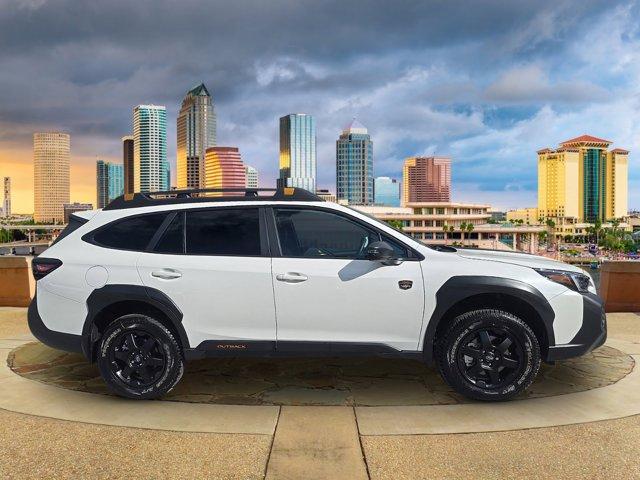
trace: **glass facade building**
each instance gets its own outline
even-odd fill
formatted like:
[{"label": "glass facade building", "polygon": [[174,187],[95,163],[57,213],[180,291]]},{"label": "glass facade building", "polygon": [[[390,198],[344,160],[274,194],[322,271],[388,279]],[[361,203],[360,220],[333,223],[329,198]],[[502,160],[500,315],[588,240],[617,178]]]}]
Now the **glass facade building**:
[{"label": "glass facade building", "polygon": [[98,160],[96,164],[97,201],[96,202],[97,208],[103,208],[116,198],[124,194],[124,168],[122,164],[115,164]]},{"label": "glass facade building", "polygon": [[134,140],[133,136],[122,136],[123,150],[123,159],[124,181],[124,192],[131,195],[134,191]]},{"label": "glass facade building", "polygon": [[388,177],[376,177],[374,184],[374,203],[377,205],[383,206],[400,207],[400,182],[396,179]]},{"label": "glass facade building", "polygon": [[355,119],[345,127],[336,143],[336,193],[338,201],[346,201],[351,205],[370,205],[374,203],[373,159],[373,144],[366,128]]},{"label": "glass facade building", "polygon": [[198,188],[204,186],[204,169],[205,157],[207,148],[215,146],[217,133],[216,116],[212,97],[203,83],[188,91],[184,98],[177,119],[177,188]]},{"label": "glass facade building", "polygon": [[170,189],[170,170],[167,158],[166,125],[166,110],[165,106],[145,105],[140,105],[135,107],[133,111],[134,149],[134,192],[166,191]]},{"label": "glass facade building", "polygon": [[290,114],[280,118],[279,177],[277,181],[278,187],[295,187],[305,189],[311,192],[316,192],[316,127],[314,118],[310,115],[304,114]]}]

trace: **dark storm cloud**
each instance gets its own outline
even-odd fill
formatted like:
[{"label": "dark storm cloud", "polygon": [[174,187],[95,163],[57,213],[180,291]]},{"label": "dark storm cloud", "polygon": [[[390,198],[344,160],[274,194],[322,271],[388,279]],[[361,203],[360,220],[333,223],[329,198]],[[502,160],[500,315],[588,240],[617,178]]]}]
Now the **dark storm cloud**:
[{"label": "dark storm cloud", "polygon": [[[240,146],[246,158],[269,177],[276,173],[276,117],[291,111],[308,111],[318,118],[318,145],[321,181],[327,185],[333,182],[333,142],[341,126],[357,114],[375,136],[377,174],[397,173],[403,155],[433,151],[458,152],[455,142],[484,132],[484,109],[522,104],[532,111],[549,103],[586,104],[595,96],[602,102],[610,98],[607,88],[597,84],[597,75],[586,75],[574,89],[573,78],[562,79],[540,73],[546,68],[562,76],[567,64],[566,51],[581,25],[599,25],[600,17],[615,8],[614,2],[597,0],[459,1],[292,1],[276,0],[230,1],[191,0],[169,1],[0,0],[0,146],[10,140],[28,143],[35,129],[67,129],[73,134],[76,153],[119,156],[119,137],[130,129],[132,107],[142,102],[167,105],[169,118],[169,156],[174,160],[175,114],[185,90],[203,80],[215,97],[219,118],[219,138]],[[490,127],[515,123],[493,119]]]}]

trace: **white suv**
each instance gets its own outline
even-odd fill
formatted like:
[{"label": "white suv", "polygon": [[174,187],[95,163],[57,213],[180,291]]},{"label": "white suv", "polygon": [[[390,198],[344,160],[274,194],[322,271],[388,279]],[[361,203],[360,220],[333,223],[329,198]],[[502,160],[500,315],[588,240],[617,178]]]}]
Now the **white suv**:
[{"label": "white suv", "polygon": [[573,266],[532,255],[446,247],[430,248],[379,221],[350,208],[329,203],[304,190],[285,188],[267,196],[254,189],[233,197],[194,196],[192,192],[173,191],[120,197],[102,210],[76,213],[55,243],[32,263],[38,291],[29,309],[29,324],[34,336],[52,347],[83,353],[89,361],[96,361],[108,386],[119,395],[134,398],[156,398],[168,392],[181,380],[185,360],[219,356],[336,355],[348,354],[402,356],[436,364],[445,380],[458,392],[478,400],[505,400],[518,394],[534,380],[542,360],[550,362],[584,354],[606,341],[606,323],[602,305],[590,276]]}]

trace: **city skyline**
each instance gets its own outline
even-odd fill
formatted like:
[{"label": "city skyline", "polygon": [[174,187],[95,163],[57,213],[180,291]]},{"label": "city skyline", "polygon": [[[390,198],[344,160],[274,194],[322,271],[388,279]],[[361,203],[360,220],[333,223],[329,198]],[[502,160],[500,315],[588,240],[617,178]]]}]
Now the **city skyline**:
[{"label": "city skyline", "polygon": [[[515,8],[493,5],[460,5],[453,1],[434,9],[430,2],[419,2],[405,10],[382,4],[348,7],[337,16],[329,6],[315,5],[311,16],[307,4],[273,6],[269,9],[195,3],[188,8],[198,12],[185,28],[180,8],[171,6],[159,11],[125,4],[74,5],[75,23],[54,14],[65,6],[63,0],[56,6],[48,2],[8,3],[0,20],[0,36],[5,47],[0,54],[0,177],[12,176],[13,211],[27,213],[33,210],[31,134],[38,131],[64,130],[72,134],[71,196],[73,201],[92,201],[95,156],[115,163],[122,157],[120,137],[130,133],[130,108],[141,103],[167,105],[167,149],[172,172],[176,172],[176,118],[186,89],[202,80],[214,95],[219,119],[218,144],[238,145],[247,161],[259,170],[264,187],[277,179],[278,134],[277,119],[286,112],[305,111],[317,120],[318,187],[334,189],[335,139],[342,124],[355,115],[366,125],[376,143],[376,175],[398,177],[404,157],[419,155],[448,155],[455,159],[452,199],[489,202],[503,210],[536,204],[536,149],[585,133],[612,140],[629,151],[629,209],[640,209],[640,111],[637,100],[640,89],[640,41],[635,20],[640,6],[629,2],[522,2]],[[242,18],[251,31],[236,42],[229,42],[228,16]],[[371,13],[354,25],[347,18],[363,9]],[[194,35],[205,23],[208,36]],[[130,21],[136,21],[135,36],[131,37]],[[25,78],[29,78],[29,95],[24,95]],[[126,22],[101,22],[114,16]],[[598,24],[596,32],[581,27]]]}]

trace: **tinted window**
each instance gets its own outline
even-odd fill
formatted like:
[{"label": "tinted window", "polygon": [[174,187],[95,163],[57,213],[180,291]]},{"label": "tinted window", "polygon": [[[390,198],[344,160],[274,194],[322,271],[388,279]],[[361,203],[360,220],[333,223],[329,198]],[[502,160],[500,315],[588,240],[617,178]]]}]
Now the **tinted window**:
[{"label": "tinted window", "polygon": [[186,254],[257,256],[261,254],[259,220],[258,209],[210,209],[212,210],[191,211],[186,213]]},{"label": "tinted window", "polygon": [[178,212],[174,219],[171,222],[156,245],[154,251],[158,253],[176,254],[180,254],[184,253],[184,212]]},{"label": "tinted window", "polygon": [[130,250],[144,251],[148,245],[151,239],[166,217],[166,213],[159,213],[127,218],[113,223],[98,231],[93,237],[95,242],[105,247]]},{"label": "tinted window", "polygon": [[278,233],[283,256],[290,257],[317,257],[340,258],[364,258],[367,246],[372,242],[379,241],[380,237],[375,231],[366,228],[357,223],[336,214],[315,210],[281,209],[275,209]]}]

